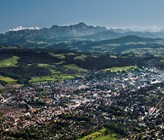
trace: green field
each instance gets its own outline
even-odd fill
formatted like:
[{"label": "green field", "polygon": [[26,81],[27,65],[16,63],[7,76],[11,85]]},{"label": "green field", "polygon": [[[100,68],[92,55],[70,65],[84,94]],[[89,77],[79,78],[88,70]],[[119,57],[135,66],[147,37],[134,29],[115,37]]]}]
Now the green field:
[{"label": "green field", "polygon": [[116,140],[114,133],[113,135],[110,135],[102,136],[92,139],[93,140]]},{"label": "green field", "polygon": [[115,139],[116,135],[115,133],[105,135],[106,129],[107,128],[103,128],[100,130],[95,132],[83,137],[84,138],[80,138],[77,140],[116,140],[116,137]]},{"label": "green field", "polygon": [[0,77],[0,81],[3,81],[9,84],[13,84],[16,83],[16,80],[9,77],[1,76]]},{"label": "green field", "polygon": [[125,66],[123,67],[114,67],[105,69],[105,71],[116,72],[124,71],[133,70],[137,68],[137,66]]},{"label": "green field", "polygon": [[68,56],[75,56],[75,53],[67,53]]},{"label": "green field", "polygon": [[162,59],[161,58],[160,63],[164,63],[164,59]]},{"label": "green field", "polygon": [[111,58],[118,58],[118,57],[114,55],[110,55]]},{"label": "green field", "polygon": [[61,54],[57,54],[49,53],[50,55],[59,59],[65,59],[65,57],[66,59],[65,54],[59,53]]},{"label": "green field", "polygon": [[[126,71],[135,69],[138,67],[132,65],[138,65],[137,64],[137,59],[135,63],[135,64],[132,61],[125,57],[126,58],[110,54],[108,55],[104,55],[97,53],[85,53],[59,50],[58,51],[46,50],[35,50],[31,49],[27,50],[21,49],[20,48],[19,53],[15,49],[10,52],[10,57],[6,59],[5,60],[3,56],[1,56],[0,67],[0,72],[2,76],[5,76],[13,78],[12,80],[11,79],[1,78],[1,81],[12,81],[17,80],[17,83],[39,82],[44,81],[62,81],[68,79],[72,79],[83,75],[90,71],[95,70],[114,72]],[[130,66],[119,67],[126,61],[129,65]],[[9,53],[9,49],[8,51],[4,53]],[[118,65],[113,65],[113,64],[117,64]],[[163,62],[163,60],[160,61]],[[113,63],[110,62],[113,61]]]},{"label": "green field", "polygon": [[155,48],[131,48],[127,50],[121,52],[121,54],[133,54],[138,57],[143,57],[147,55],[148,54],[155,55],[153,56],[159,57],[163,57],[164,55],[164,48],[160,47],[162,48],[157,48],[159,47]]},{"label": "green field", "polygon": [[72,79],[80,77],[80,75],[76,75],[74,74],[70,75],[66,74],[58,74],[58,75],[44,76],[38,77],[34,77],[29,81],[31,82],[35,82],[33,83],[37,82],[52,81],[62,81],[70,79]]},{"label": "green field", "polygon": [[87,57],[88,56],[83,54],[79,56],[77,56],[73,59],[76,60],[78,60],[85,61],[85,60]]},{"label": "green field", "polygon": [[46,64],[43,63],[42,65],[41,63],[36,65],[39,67],[48,67],[52,65]]},{"label": "green field", "polygon": [[17,62],[17,60],[20,58],[16,56],[13,56],[13,57],[5,59],[0,61],[0,67],[11,67],[16,66]]},{"label": "green field", "polygon": [[41,63],[36,65],[39,67],[48,68],[51,72],[52,76],[53,74],[57,74],[61,72],[57,70],[56,71],[56,67],[55,64],[50,65],[52,64],[47,64]]},{"label": "green field", "polygon": [[63,67],[67,69],[73,70],[79,72],[86,72],[88,70],[78,67],[77,65],[73,64],[68,64],[70,65],[64,65]]},{"label": "green field", "polygon": [[[51,75],[47,76],[34,77],[29,81],[32,82],[37,82],[52,81],[62,81],[70,79],[73,79],[81,76],[77,74],[64,74],[60,72],[62,71],[56,70],[56,66],[55,65],[45,64],[39,64],[36,66],[41,67],[45,67],[49,69],[51,73]],[[66,65],[63,67],[67,69],[76,70],[78,72],[82,72],[85,70],[81,68],[80,68],[75,65]]]}]

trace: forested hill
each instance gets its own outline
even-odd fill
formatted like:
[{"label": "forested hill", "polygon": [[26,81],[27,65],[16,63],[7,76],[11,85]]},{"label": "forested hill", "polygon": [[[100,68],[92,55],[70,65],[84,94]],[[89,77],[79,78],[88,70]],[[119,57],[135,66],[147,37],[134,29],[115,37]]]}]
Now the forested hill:
[{"label": "forested hill", "polygon": [[143,32],[123,29],[121,30],[117,29],[113,29],[104,27],[88,25],[82,22],[80,22],[80,23],[72,25],[65,26],[53,25],[52,26],[48,28],[34,29],[24,29],[16,31],[14,30],[6,32],[7,33],[0,34],[0,44],[11,45],[16,45],[30,48],[31,47],[46,47],[51,45],[55,45],[61,43],[71,43],[75,42],[84,41],[84,44],[86,41],[97,42],[107,40],[116,39],[121,37],[132,36],[136,36],[144,38],[159,38],[164,39],[164,33],[163,31],[157,32]]},{"label": "forested hill", "polygon": [[79,77],[90,71],[97,71],[106,69],[114,67],[139,66],[140,66],[143,61],[147,59],[143,58],[137,58],[139,57],[120,55],[121,56],[107,54],[93,53],[85,53],[74,51],[63,50],[41,49],[18,49],[15,48],[11,49],[1,49],[0,52],[0,81],[6,83],[4,82],[15,83],[25,83],[43,81],[52,81],[70,79]]}]

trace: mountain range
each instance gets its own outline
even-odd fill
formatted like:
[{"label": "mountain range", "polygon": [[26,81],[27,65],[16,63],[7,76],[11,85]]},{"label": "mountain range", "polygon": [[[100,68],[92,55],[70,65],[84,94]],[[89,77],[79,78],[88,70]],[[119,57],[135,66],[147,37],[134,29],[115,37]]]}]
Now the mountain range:
[{"label": "mountain range", "polygon": [[16,31],[10,31],[3,34],[0,34],[0,43],[3,44],[15,44],[19,45],[23,43],[31,42],[31,43],[35,41],[40,41],[44,42],[52,44],[60,41],[78,40],[86,40],[99,41],[104,40],[113,39],[121,37],[130,35],[143,37],[150,38],[164,38],[164,33],[163,31],[159,32],[142,32],[129,30],[123,29],[107,29],[106,27],[94,26],[89,26],[82,22],[79,23],[74,25],[64,26],[53,25],[52,27],[48,28],[37,29],[31,30],[27,29]]},{"label": "mountain range", "polygon": [[54,25],[50,28],[43,28],[38,30],[38,29],[31,30],[27,29],[16,31],[11,31],[7,32],[4,34],[0,34],[0,42],[6,42],[6,43],[14,40],[15,41],[25,40],[24,41],[30,40],[47,39],[61,38],[70,37],[79,37],[93,34],[95,33],[107,31],[108,30],[104,27],[96,26],[98,27],[91,26],[87,26],[87,25],[83,23],[79,23],[79,24],[67,26],[62,26]]},{"label": "mountain range", "polygon": [[94,52],[121,53],[136,53],[136,49],[141,55],[143,52],[153,54],[155,51],[160,53],[154,53],[160,56],[164,55],[162,52],[164,51],[164,31],[156,32],[142,32],[123,29],[107,29],[106,27],[94,26],[89,26],[82,22],[74,25],[64,26],[53,25],[51,28],[33,29],[34,30],[26,29],[16,31],[10,31],[0,35],[0,49],[4,48],[8,48],[9,46],[13,46],[17,48],[23,47],[24,48],[45,48],[62,49],[80,51]]}]

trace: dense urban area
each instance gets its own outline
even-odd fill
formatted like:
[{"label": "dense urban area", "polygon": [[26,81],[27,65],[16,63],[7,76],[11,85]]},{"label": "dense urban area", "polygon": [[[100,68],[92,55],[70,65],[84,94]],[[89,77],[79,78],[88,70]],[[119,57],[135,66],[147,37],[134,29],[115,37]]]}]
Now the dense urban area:
[{"label": "dense urban area", "polygon": [[87,135],[105,128],[104,133],[96,135],[95,137],[99,137],[102,135],[110,135],[115,139],[157,139],[162,140],[164,136],[164,109],[163,111],[164,103],[164,72],[163,70],[153,66],[153,60],[150,61],[148,60],[146,65],[142,67],[125,71],[112,72],[112,71],[94,71],[89,72],[80,78],[73,79],[62,82],[39,82],[23,86],[16,85],[7,87],[1,90],[0,99],[0,111],[1,115],[0,120],[0,139],[46,139],[59,139],[63,140],[70,139],[79,139]]}]

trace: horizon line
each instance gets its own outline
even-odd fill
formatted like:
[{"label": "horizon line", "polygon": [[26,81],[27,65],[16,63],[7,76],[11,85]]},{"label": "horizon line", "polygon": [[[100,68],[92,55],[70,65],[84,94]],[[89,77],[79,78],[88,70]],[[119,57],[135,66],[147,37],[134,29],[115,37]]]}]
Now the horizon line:
[{"label": "horizon line", "polygon": [[159,32],[163,30],[164,30],[164,27],[155,25],[147,26],[132,26],[134,25],[130,26],[111,26],[111,27],[100,25],[91,24],[87,24],[84,22],[77,22],[79,23],[71,24],[61,24],[63,25],[52,24],[51,27],[45,27],[31,26],[27,26],[19,25],[13,28],[10,28],[6,30],[8,31],[0,32],[2,34],[3,34],[10,31],[14,31],[27,30],[37,30],[45,28],[50,28],[54,25],[61,26],[66,26],[77,25],[81,23],[83,23],[88,26],[92,26],[97,27],[97,26],[102,27],[104,27],[109,30],[118,30],[116,29],[125,30],[135,31],[146,32]]}]

